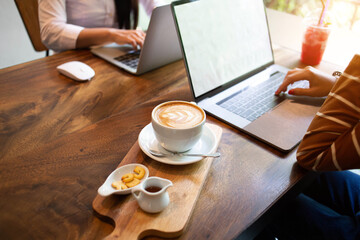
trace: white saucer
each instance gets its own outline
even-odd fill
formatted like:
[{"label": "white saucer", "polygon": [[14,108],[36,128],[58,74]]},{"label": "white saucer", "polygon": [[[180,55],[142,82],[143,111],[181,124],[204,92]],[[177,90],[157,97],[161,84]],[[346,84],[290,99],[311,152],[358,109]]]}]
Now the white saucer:
[{"label": "white saucer", "polygon": [[[154,131],[151,123],[142,129],[139,135],[138,140],[139,145],[142,150],[146,155],[155,160],[164,163],[172,165],[184,165],[194,163],[199,161],[203,159],[203,157],[194,157],[180,156],[162,157],[158,157],[154,156],[148,152],[149,147],[151,149],[160,151],[165,153],[167,152],[160,144],[155,137]],[[190,153],[202,153],[207,154],[216,152],[216,137],[212,130],[205,124],[203,128],[203,132],[200,139],[191,150],[187,151]]]}]

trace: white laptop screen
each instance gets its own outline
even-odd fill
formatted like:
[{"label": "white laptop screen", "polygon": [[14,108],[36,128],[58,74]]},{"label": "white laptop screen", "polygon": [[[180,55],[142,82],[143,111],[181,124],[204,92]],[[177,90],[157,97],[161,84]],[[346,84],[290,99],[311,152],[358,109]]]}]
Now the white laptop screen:
[{"label": "white laptop screen", "polygon": [[273,61],[273,57],[272,52],[263,0],[201,0],[187,4],[175,5],[174,10],[187,66],[191,81],[195,97],[198,97],[210,91]]}]

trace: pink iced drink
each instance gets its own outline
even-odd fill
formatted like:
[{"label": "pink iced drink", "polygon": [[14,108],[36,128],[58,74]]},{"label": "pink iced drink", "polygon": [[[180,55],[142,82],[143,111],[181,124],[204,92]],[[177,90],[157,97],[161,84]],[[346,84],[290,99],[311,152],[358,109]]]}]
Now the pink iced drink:
[{"label": "pink iced drink", "polygon": [[310,25],[306,30],[303,41],[302,46],[301,61],[306,64],[309,65],[315,65],[319,64],[321,60],[326,47],[327,40],[330,33],[330,28],[328,27],[323,27],[315,25]]}]

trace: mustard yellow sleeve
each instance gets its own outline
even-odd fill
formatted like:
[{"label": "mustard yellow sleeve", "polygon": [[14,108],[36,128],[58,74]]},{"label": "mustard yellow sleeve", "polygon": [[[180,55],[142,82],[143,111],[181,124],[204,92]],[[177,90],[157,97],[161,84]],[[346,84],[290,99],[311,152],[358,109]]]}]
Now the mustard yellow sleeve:
[{"label": "mustard yellow sleeve", "polygon": [[359,123],[360,117],[360,55],[355,55],[343,74],[339,78],[332,89],[324,103],[310,125],[308,130],[298,148],[297,157],[298,164],[307,169],[318,171],[327,171],[353,169],[360,168],[360,127]]}]

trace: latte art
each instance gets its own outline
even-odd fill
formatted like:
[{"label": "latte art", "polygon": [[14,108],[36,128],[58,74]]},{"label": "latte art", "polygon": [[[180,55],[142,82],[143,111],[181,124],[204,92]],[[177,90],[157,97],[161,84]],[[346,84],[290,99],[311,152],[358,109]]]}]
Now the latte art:
[{"label": "latte art", "polygon": [[196,106],[189,103],[176,102],[176,103],[165,104],[159,108],[156,112],[156,117],[158,122],[162,125],[173,128],[189,128],[197,125],[203,121],[204,115],[202,111]]},{"label": "latte art", "polygon": [[161,146],[165,149],[172,152],[184,152],[189,150],[201,139],[203,127],[206,119],[206,113],[198,106],[189,102],[183,101],[170,101],[157,105],[151,113],[152,125],[156,139]]}]

